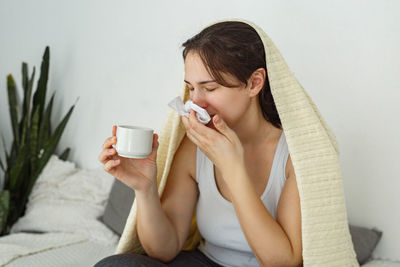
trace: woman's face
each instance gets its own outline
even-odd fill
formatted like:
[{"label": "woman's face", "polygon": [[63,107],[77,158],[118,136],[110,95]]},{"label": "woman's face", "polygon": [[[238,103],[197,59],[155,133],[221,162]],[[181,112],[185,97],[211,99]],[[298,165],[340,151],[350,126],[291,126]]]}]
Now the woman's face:
[{"label": "woman's face", "polygon": [[[242,114],[246,111],[250,104],[250,98],[248,95],[248,90],[244,89],[245,85],[240,83],[237,79],[230,75],[223,74],[223,77],[231,84],[238,84],[238,87],[231,88],[225,87],[215,82],[207,70],[198,54],[193,52],[189,52],[186,57],[185,62],[185,80],[190,92],[190,98],[193,102],[207,111],[212,118],[216,114],[218,114],[222,117],[229,127],[233,128],[236,123],[242,118]],[[214,128],[212,121],[206,125],[209,127]]]}]

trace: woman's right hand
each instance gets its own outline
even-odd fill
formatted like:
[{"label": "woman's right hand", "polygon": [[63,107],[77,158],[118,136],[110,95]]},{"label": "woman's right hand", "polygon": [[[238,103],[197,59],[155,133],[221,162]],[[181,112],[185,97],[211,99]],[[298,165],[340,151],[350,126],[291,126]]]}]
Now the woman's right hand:
[{"label": "woman's right hand", "polygon": [[142,192],[147,192],[152,186],[156,186],[157,182],[156,178],[157,174],[157,168],[156,161],[158,146],[159,146],[157,134],[153,134],[153,142],[152,151],[147,158],[143,159],[126,158],[118,155],[115,148],[111,146],[117,142],[116,131],[116,127],[114,124],[112,131],[112,136],[106,139],[103,145],[102,150],[99,156],[99,160],[104,166],[104,170],[134,190]]}]

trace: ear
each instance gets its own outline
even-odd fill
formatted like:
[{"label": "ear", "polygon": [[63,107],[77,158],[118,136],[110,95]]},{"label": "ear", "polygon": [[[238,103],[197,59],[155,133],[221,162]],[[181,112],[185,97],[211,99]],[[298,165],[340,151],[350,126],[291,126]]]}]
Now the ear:
[{"label": "ear", "polygon": [[263,68],[257,68],[252,74],[248,81],[248,86],[249,92],[251,97],[255,96],[259,95],[258,94],[262,89],[263,88],[266,77],[266,70]]}]

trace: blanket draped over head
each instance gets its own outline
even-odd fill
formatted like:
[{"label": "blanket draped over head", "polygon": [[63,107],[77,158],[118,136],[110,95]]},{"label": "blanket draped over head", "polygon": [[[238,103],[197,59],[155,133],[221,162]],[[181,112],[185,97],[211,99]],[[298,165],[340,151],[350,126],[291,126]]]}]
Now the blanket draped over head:
[{"label": "blanket draped over head", "polygon": [[[240,21],[248,24],[254,28],[262,40],[265,50],[267,72],[272,94],[281,122],[296,176],[301,208],[302,246],[303,266],[358,266],[349,229],[342,181],[338,158],[339,154],[338,145],[336,138],[322,117],[316,106],[292,73],[278,50],[264,31],[252,22],[240,19],[219,20],[212,24],[227,21]],[[185,135],[185,128],[177,111],[171,110],[159,137],[159,144],[157,159],[158,173],[157,177],[158,191],[160,198],[163,192],[174,155]],[[145,253],[137,235],[137,204],[135,199],[133,204],[115,254],[130,253]],[[194,213],[190,233],[185,243],[184,250],[190,250],[197,247],[201,238],[196,222],[196,214]],[[184,103],[189,99],[189,90],[184,82],[180,95]]]}]

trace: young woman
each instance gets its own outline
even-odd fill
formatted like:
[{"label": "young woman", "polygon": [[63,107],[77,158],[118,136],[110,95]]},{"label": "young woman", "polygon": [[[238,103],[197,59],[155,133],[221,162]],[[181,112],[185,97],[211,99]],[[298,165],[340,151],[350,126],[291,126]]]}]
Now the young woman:
[{"label": "young woman", "polygon": [[[244,22],[228,21],[211,25],[184,43],[183,57],[185,68],[185,82],[190,92],[190,99],[209,113],[212,119],[206,126],[198,122],[193,110],[188,117],[180,116],[186,129],[186,134],[174,157],[162,197],[158,198],[156,176],[156,160],[158,145],[158,136],[154,133],[153,152],[145,159],[131,159],[119,157],[112,145],[116,143],[116,126],[113,127],[112,136],[106,140],[99,158],[106,171],[133,189],[137,200],[137,226],[138,234],[146,255],[130,254],[113,255],[102,260],[95,266],[293,266],[302,266],[302,249],[300,203],[295,174],[278,114],[271,93],[268,80],[263,43],[255,30]],[[198,228],[204,240],[195,251],[182,251],[195,209]]]}]

